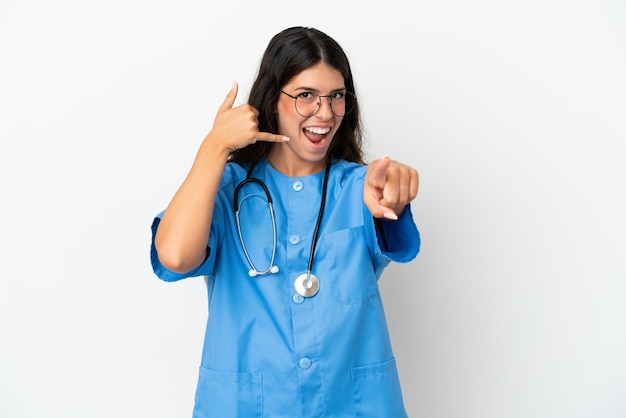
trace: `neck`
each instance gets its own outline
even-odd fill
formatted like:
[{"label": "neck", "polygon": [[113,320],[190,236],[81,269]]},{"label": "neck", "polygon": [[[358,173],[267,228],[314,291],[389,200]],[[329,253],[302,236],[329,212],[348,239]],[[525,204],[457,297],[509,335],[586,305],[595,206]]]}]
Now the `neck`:
[{"label": "neck", "polygon": [[295,159],[275,151],[277,147],[273,147],[268,156],[267,159],[271,166],[277,171],[285,175],[292,177],[303,177],[321,172],[326,166],[326,160],[324,159],[317,161],[308,161],[299,159]]}]

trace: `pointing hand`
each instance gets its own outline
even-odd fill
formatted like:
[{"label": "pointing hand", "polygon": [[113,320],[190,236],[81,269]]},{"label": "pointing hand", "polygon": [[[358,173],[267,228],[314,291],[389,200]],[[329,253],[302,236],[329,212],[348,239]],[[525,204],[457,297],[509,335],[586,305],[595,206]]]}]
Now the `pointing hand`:
[{"label": "pointing hand", "polygon": [[419,179],[418,174],[416,170],[408,166],[392,160],[387,155],[381,159],[374,161],[369,164],[364,185],[364,202],[374,217],[379,218],[383,217],[392,220],[397,220],[399,215],[401,215],[405,208],[416,196],[418,191]]}]

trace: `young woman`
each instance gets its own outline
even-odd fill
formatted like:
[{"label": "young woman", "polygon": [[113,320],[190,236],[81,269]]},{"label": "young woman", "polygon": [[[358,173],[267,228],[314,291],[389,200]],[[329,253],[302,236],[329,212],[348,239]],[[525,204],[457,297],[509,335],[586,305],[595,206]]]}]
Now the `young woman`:
[{"label": "young woman", "polygon": [[212,129],[204,139],[188,175],[164,212],[153,221],[152,266],[162,280],[170,281],[205,275],[208,291],[209,314],[195,400],[194,417],[406,417],[394,355],[392,351],[377,281],[389,261],[407,262],[416,257],[421,242],[408,205],[418,194],[418,174],[414,169],[385,157],[365,166],[362,153],[359,108],[348,59],[336,41],[314,28],[293,27],[276,34],[266,49],[247,104],[233,107],[238,91],[235,83],[218,112]]}]

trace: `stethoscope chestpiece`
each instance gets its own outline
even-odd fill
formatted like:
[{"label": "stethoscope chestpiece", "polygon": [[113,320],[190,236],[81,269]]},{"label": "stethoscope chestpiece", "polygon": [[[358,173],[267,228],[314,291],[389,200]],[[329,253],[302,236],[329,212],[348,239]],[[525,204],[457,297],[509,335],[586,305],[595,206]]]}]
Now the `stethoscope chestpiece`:
[{"label": "stethoscope chestpiece", "polygon": [[297,293],[301,296],[307,298],[314,296],[318,293],[319,287],[319,279],[313,274],[309,272],[300,275],[295,279],[294,283],[294,287]]}]

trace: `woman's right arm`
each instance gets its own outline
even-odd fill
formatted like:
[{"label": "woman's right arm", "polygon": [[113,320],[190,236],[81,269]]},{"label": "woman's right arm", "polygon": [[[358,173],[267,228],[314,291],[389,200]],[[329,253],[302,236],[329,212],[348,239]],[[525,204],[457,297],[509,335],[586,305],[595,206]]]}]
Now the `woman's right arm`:
[{"label": "woman's right arm", "polygon": [[237,95],[238,87],[235,83],[218,112],[212,129],[202,142],[190,171],[165,210],[155,235],[155,245],[161,264],[169,270],[182,273],[192,270],[201,264],[205,258],[214,206],[221,178],[230,153],[235,150],[242,148],[259,140],[275,142],[281,142],[289,139],[282,136],[258,131],[258,110],[247,104],[232,108]]}]

